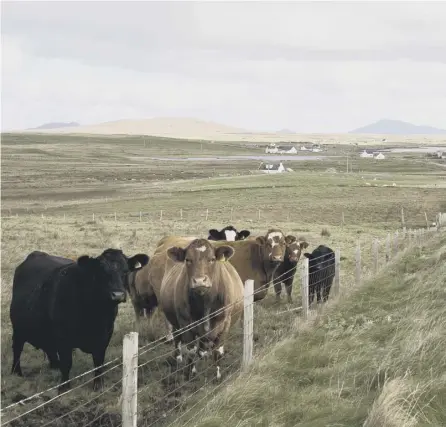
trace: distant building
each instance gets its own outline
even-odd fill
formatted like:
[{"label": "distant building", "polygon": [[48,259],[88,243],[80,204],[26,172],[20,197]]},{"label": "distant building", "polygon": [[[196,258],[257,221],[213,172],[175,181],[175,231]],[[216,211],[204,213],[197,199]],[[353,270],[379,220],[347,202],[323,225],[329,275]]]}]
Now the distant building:
[{"label": "distant building", "polygon": [[278,162],[280,163],[262,163],[259,168],[262,172],[267,173],[281,173],[285,171],[285,168],[282,162]]},{"label": "distant building", "polygon": [[360,157],[363,158],[373,158],[374,156],[374,154],[372,153],[370,153],[366,150],[364,150],[361,154],[360,152]]},{"label": "distant building", "polygon": [[305,146],[301,146],[300,149],[300,151],[307,151],[308,150]]},{"label": "distant building", "polygon": [[266,147],[265,152],[266,154],[271,153],[271,154],[275,154],[279,152],[278,147],[274,144],[270,144]]},{"label": "distant building", "polygon": [[379,153],[373,158],[378,159],[384,159],[386,158],[383,153]]}]

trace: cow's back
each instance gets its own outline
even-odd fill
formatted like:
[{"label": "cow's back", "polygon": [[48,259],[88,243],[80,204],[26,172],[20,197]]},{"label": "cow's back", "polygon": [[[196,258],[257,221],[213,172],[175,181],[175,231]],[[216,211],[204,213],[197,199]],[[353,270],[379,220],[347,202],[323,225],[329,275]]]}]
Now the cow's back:
[{"label": "cow's back", "polygon": [[12,298],[10,308],[10,316],[14,330],[23,329],[32,334],[33,330],[37,331],[44,327],[49,320],[49,311],[54,297],[52,285],[52,277],[62,268],[76,264],[71,260],[54,256],[39,251],[35,251],[28,255],[26,259],[17,267],[14,274]]}]

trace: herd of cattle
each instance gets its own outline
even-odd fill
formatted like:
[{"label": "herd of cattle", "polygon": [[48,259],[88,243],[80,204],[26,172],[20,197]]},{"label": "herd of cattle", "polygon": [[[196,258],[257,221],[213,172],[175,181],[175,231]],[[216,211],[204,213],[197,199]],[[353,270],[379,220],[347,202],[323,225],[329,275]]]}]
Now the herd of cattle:
[{"label": "herd of cattle", "polygon": [[[220,364],[228,331],[243,315],[244,282],[249,279],[254,280],[254,301],[261,301],[266,295],[272,282],[278,300],[284,283],[288,300],[292,301],[292,284],[299,259],[308,242],[290,235],[285,236],[281,230],[271,229],[263,236],[253,237],[248,230],[238,231],[231,225],[220,231],[211,229],[207,238],[168,236],[159,241],[153,255],[139,254],[129,258],[119,249],[107,249],[96,258],[85,255],[73,260],[38,251],[31,252],[15,270],[10,315],[13,332],[12,340],[13,356],[12,372],[22,376],[20,358],[25,342],[45,352],[51,369],[60,369],[62,377],[59,394],[70,388],[69,374],[72,364],[72,351],[77,348],[92,356],[95,369],[94,389],[102,387],[105,354],[113,332],[119,303],[124,302],[128,292],[134,308],[137,326],[141,317],[149,317],[158,306],[164,315],[168,334],[165,341],[173,341],[177,363],[181,365],[185,356],[188,376],[196,372],[195,362],[198,355],[201,359],[212,352],[218,380],[221,376]],[[303,253],[309,260],[309,303],[312,304],[316,293],[318,302],[328,298],[335,271],[334,252],[329,248],[321,244],[311,253]]]}]

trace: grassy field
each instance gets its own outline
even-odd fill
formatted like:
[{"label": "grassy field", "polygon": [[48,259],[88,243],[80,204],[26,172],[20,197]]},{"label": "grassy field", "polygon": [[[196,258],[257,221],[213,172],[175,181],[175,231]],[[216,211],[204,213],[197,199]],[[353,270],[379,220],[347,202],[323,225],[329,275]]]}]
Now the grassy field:
[{"label": "grassy field", "polygon": [[[421,251],[413,249],[403,254],[388,268],[330,308],[315,323],[312,329],[296,328],[264,357],[258,359],[250,373],[235,381],[195,415],[193,425],[199,427],[212,427],[234,425],[323,427],[328,426],[400,427],[419,426],[446,426],[446,347],[445,330],[446,308],[444,303],[446,268],[446,238],[444,234],[432,240]],[[174,426],[185,425],[183,420]]]},{"label": "grassy field", "polygon": [[[41,352],[27,345],[21,360],[25,378],[9,375],[12,359],[9,308],[13,270],[30,251],[38,249],[63,256],[97,255],[108,247],[121,247],[128,256],[141,251],[151,255],[157,241],[167,233],[206,236],[208,228],[220,228],[230,223],[239,228],[248,228],[255,234],[264,234],[269,227],[279,227],[288,234],[304,235],[310,243],[310,250],[323,243],[340,248],[342,255],[341,282],[347,288],[353,283],[354,253],[358,240],[362,246],[363,274],[369,274],[372,267],[371,250],[372,238],[380,238],[382,245],[386,234],[401,227],[401,207],[407,228],[418,228],[433,220],[437,212],[446,211],[445,170],[441,165],[434,165],[422,156],[396,156],[386,163],[354,159],[352,173],[344,174],[345,157],[319,161],[288,162],[295,172],[273,176],[260,175],[256,172],[259,162],[254,160],[169,162],[149,159],[158,156],[222,156],[226,154],[260,154],[262,149],[144,137],[113,138],[36,135],[7,135],[2,137],[2,338],[1,339],[2,407],[55,385],[60,375],[49,370]],[[17,426],[44,425],[51,420],[53,426],[79,425],[120,426],[119,383],[121,371],[119,366],[106,376],[106,387],[113,388],[100,396],[92,392],[90,383],[35,411],[13,424]],[[172,348],[163,344],[141,356],[140,363],[148,363],[141,369],[139,401],[144,426],[165,424],[157,419],[184,403],[183,410],[201,394],[197,391],[204,385],[208,388],[215,371],[210,370],[176,392],[180,380],[176,376],[165,378],[170,372],[166,359]],[[276,304],[271,291],[265,300],[255,305],[255,349],[256,355],[291,333],[296,313],[277,314],[287,309],[301,305],[298,286],[294,286],[294,304]],[[120,307],[114,335],[106,357],[108,361],[121,356],[123,335],[132,329],[133,310],[129,301]],[[240,364],[242,329],[237,324],[233,329],[224,368],[232,372]],[[91,358],[76,350],[71,376],[75,376],[92,368]],[[16,407],[4,414],[5,420],[20,414],[54,395],[53,390],[29,405]],[[165,333],[161,321],[156,314],[152,325],[158,338]],[[139,345],[150,344],[148,328],[143,327]],[[329,154],[344,156],[343,147],[336,147]],[[95,397],[91,403],[68,415],[69,411]],[[329,228],[330,236],[320,236],[323,228]],[[72,384],[77,387],[91,375]],[[162,418],[166,423],[172,420],[172,416]],[[379,263],[384,263],[382,250]]]}]

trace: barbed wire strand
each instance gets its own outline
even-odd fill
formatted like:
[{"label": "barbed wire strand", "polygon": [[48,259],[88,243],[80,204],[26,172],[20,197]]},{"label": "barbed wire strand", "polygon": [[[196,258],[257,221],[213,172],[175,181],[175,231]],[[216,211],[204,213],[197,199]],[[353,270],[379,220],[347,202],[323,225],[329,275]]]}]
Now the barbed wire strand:
[{"label": "barbed wire strand", "polygon": [[[22,405],[26,402],[36,398],[48,392],[58,388],[63,385],[80,378],[90,373],[94,372],[97,368],[102,368],[109,365],[114,362],[119,360],[120,358],[118,357],[98,367],[82,373],[66,381],[39,392],[33,395],[12,404],[4,408],[2,408],[0,412],[4,411],[18,405]],[[60,397],[69,393],[91,382],[96,378],[100,377],[122,365],[122,362],[96,376],[84,382],[78,386],[69,389],[52,399]]]}]

